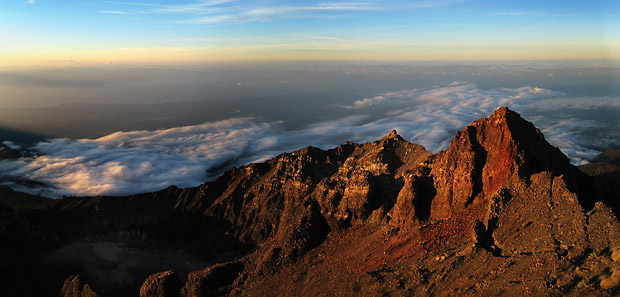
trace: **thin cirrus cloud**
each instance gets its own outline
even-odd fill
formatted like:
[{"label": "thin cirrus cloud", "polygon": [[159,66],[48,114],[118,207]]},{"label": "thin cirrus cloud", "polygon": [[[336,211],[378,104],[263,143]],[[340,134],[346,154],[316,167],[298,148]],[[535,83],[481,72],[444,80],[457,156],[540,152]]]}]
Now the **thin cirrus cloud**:
[{"label": "thin cirrus cloud", "polygon": [[174,22],[189,24],[208,24],[230,22],[239,22],[262,21],[278,18],[319,17],[324,14],[334,12],[376,11],[389,10],[395,10],[399,8],[428,8],[438,5],[422,2],[415,5],[396,2],[392,3],[385,3],[373,1],[324,2],[292,3],[288,1],[278,1],[267,3],[226,0],[215,0],[211,1],[198,1],[186,4],[164,5],[152,5],[146,10],[140,3],[122,2],[110,2],[117,5],[126,6],[126,10],[115,9],[111,10],[100,10],[101,13],[134,14],[165,14],[176,15],[180,17]]},{"label": "thin cirrus cloud", "polygon": [[223,14],[215,14],[216,10],[205,14],[211,14],[211,15],[185,19],[177,22],[189,24],[203,24],[229,22],[246,22],[271,20],[275,18],[286,18],[309,17],[309,16],[318,17],[323,14],[331,12],[356,11],[361,11],[384,10],[383,8],[372,6],[365,3],[339,3],[335,5],[332,3],[324,3],[312,6],[277,6],[257,7],[248,9],[238,8],[230,11],[230,13],[226,13],[224,9],[220,10]]},{"label": "thin cirrus cloud", "polygon": [[[456,82],[445,86],[427,90],[403,90],[388,92],[360,100],[351,105],[341,107],[350,110],[350,116],[315,123],[296,130],[285,130],[281,122],[266,122],[251,118],[238,118],[192,126],[153,131],[118,132],[101,138],[76,140],[54,139],[39,143],[36,148],[40,155],[34,157],[0,161],[0,171],[5,173],[5,183],[19,190],[54,197],[65,195],[123,195],[158,190],[170,185],[182,187],[196,186],[217,176],[230,167],[264,161],[281,153],[310,145],[327,149],[349,140],[360,142],[374,141],[395,128],[405,139],[424,146],[433,153],[447,148],[455,133],[476,119],[490,115],[498,107],[507,106],[517,111],[540,128],[550,143],[557,146],[577,164],[585,163],[600,153],[592,145],[600,148],[620,146],[620,119],[612,117],[611,122],[582,114],[592,110],[620,110],[619,98],[600,97],[578,98],[543,88],[531,87],[482,89],[473,84]],[[19,182],[24,180],[35,181],[48,186],[33,188]]]},{"label": "thin cirrus cloud", "polygon": [[162,6],[152,11],[154,12],[163,13],[178,13],[201,14],[205,14],[212,13],[222,8],[215,9],[213,8],[227,3],[234,2],[231,0],[215,0],[213,1],[201,1],[193,3],[181,5],[168,5]]},{"label": "thin cirrus cloud", "polygon": [[98,11],[101,13],[108,14],[113,14],[126,15],[131,14],[131,13],[123,11],[117,11],[103,10]]}]

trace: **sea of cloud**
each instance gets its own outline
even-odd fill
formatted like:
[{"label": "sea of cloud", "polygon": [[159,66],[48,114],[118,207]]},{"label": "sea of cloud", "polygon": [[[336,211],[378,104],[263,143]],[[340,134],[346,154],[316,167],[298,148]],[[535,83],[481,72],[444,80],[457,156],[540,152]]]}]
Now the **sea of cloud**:
[{"label": "sea of cloud", "polygon": [[[620,119],[596,117],[597,111],[620,110],[620,99],[607,97],[572,97],[563,93],[536,87],[482,89],[471,83],[455,82],[448,85],[422,90],[417,89],[388,92],[369,98],[364,98],[349,105],[337,107],[349,110],[351,116],[315,123],[298,130],[285,130],[282,122],[265,122],[255,118],[238,118],[198,125],[153,131],[118,132],[96,139],[53,139],[38,143],[34,148],[37,156],[0,161],[0,168],[5,183],[18,190],[50,197],[59,197],[65,195],[124,195],[158,190],[171,185],[182,187],[197,186],[217,176],[230,167],[264,161],[279,154],[310,145],[326,149],[350,140],[358,142],[373,141],[395,129],[406,139],[422,145],[434,153],[446,148],[456,132],[478,118],[489,116],[497,107],[506,106],[520,113],[542,130],[548,141],[557,146],[576,164],[584,164],[599,154],[602,148],[620,146]],[[46,185],[34,188],[31,183],[15,182],[24,180]]]}]

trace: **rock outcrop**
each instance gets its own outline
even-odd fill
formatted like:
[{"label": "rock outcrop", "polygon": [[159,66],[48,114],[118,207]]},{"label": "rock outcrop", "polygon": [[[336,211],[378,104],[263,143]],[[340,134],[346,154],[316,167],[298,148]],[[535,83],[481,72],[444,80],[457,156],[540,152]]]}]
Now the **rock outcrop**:
[{"label": "rock outcrop", "polygon": [[181,291],[181,297],[206,296],[215,296],[223,294],[229,291],[228,286],[232,285],[244,268],[244,263],[240,261],[234,261],[232,262],[222,263],[214,265],[203,270],[193,272],[189,274],[187,282]]},{"label": "rock outcrop", "polygon": [[89,284],[84,283],[82,279],[78,275],[73,275],[66,279],[62,287],[60,296],[65,297],[99,297],[99,295],[94,292],[91,288]]},{"label": "rock outcrop", "polygon": [[281,296],[356,295],[550,295],[613,294],[619,287],[620,226],[614,214],[618,204],[618,189],[583,174],[529,122],[507,108],[500,108],[489,117],[478,120],[458,133],[447,149],[433,156],[421,146],[404,141],[395,131],[375,142],[360,144],[348,142],[329,151],[311,147],[280,155],[266,162],[231,169],[218,178],[195,188],[181,189],[170,187],[162,191],[125,197],[73,197],[37,204],[36,213],[10,214],[28,221],[32,230],[45,230],[53,246],[100,237],[122,241],[130,234],[149,244],[188,248],[215,265],[190,273],[182,289],[170,272],[153,274],[142,285],[141,296],[277,295]]},{"label": "rock outcrop", "polygon": [[169,271],[160,272],[149,276],[143,284],[140,290],[140,297],[179,297],[179,293],[182,286],[182,284],[177,274],[173,271],[169,270]]},{"label": "rock outcrop", "polygon": [[493,194],[512,179],[520,179],[527,180],[533,174],[546,171],[556,175],[563,174],[568,177],[573,178],[577,170],[570,164],[569,160],[560,150],[546,142],[542,134],[531,123],[524,120],[516,113],[504,107],[497,110],[488,118],[484,118],[476,121],[458,133],[448,149],[439,153],[436,157],[431,173],[433,177],[437,194],[433,200],[432,207],[432,217],[438,219],[444,219],[450,216],[453,212],[461,210],[476,200],[483,200]]}]

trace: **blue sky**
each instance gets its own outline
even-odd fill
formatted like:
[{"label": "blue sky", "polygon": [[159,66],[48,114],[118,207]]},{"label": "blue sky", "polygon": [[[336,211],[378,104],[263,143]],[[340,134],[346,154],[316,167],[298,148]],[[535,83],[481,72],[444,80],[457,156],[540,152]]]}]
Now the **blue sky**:
[{"label": "blue sky", "polygon": [[0,65],[37,64],[68,60],[86,63],[190,63],[206,61],[281,60],[463,60],[618,59],[620,50],[620,1],[465,1],[451,0],[429,1],[282,1],[272,0],[250,1],[220,0],[196,1],[126,1],[0,0]]}]

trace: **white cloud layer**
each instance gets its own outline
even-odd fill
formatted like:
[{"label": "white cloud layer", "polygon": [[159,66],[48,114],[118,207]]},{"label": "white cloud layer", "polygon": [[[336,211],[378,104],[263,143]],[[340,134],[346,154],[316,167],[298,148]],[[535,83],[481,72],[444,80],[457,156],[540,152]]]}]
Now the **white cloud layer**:
[{"label": "white cloud layer", "polygon": [[[122,195],[159,190],[170,185],[182,187],[196,186],[216,176],[229,167],[266,160],[280,153],[311,145],[327,149],[349,140],[364,142],[376,140],[395,128],[405,139],[422,145],[434,153],[446,148],[456,132],[477,119],[488,116],[500,106],[506,106],[520,113],[542,130],[548,141],[557,146],[577,164],[585,163],[600,152],[590,148],[620,146],[618,132],[620,128],[618,119],[603,121],[596,118],[583,116],[583,112],[595,110],[620,109],[620,101],[616,98],[601,97],[587,98],[569,97],[565,94],[534,87],[481,89],[471,83],[458,83],[423,91],[417,89],[388,92],[360,100],[345,108],[351,111],[351,116],[313,124],[301,129],[292,131],[283,129],[282,123],[276,122],[269,123],[250,118],[233,119],[199,125],[152,131],[117,132],[101,138],[76,140],[54,139],[39,143],[35,148],[40,154],[34,157],[0,161],[0,171],[10,180],[30,180],[44,183],[50,187],[34,189],[14,182],[7,183],[18,190],[54,197],[65,195]],[[591,131],[601,131],[598,138],[591,138]]]}]

